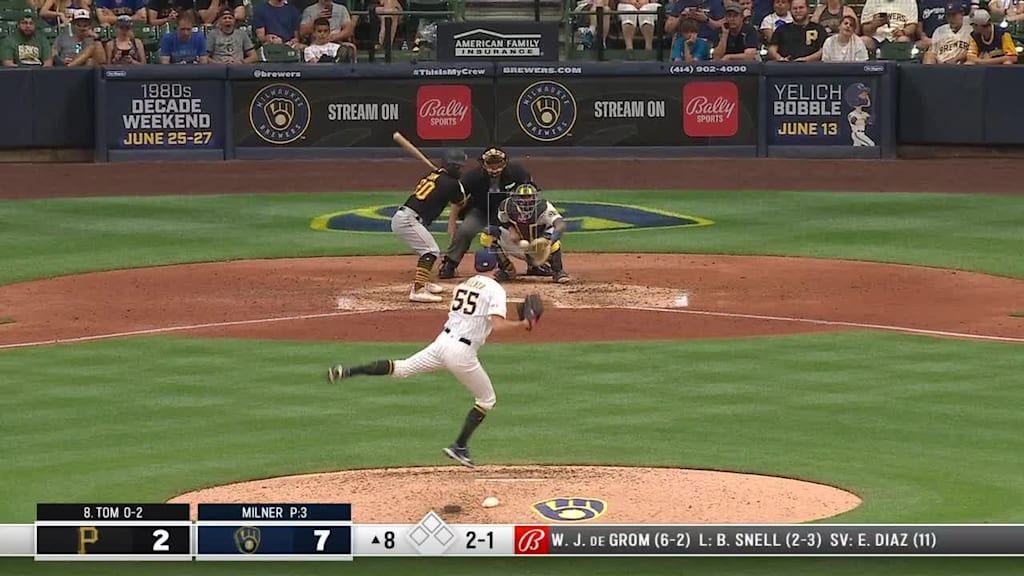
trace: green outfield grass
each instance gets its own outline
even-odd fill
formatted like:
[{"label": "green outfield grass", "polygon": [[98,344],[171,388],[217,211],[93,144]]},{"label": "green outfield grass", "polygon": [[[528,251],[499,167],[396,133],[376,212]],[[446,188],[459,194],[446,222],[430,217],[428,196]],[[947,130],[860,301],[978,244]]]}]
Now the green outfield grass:
[{"label": "green outfield grass", "polygon": [[[935,194],[858,194],[702,192],[566,192],[548,194],[554,200],[617,202],[667,210],[712,219],[715,225],[687,230],[674,229],[571,235],[566,237],[566,251],[617,251],[792,255],[901,262],[1024,277],[1024,262],[1019,253],[1024,241],[1024,202],[1019,197]],[[321,194],[131,197],[0,202],[0,217],[5,233],[0,236],[0,254],[4,254],[4,266],[0,267],[0,284],[40,277],[103,269],[243,258],[405,253],[408,249],[394,235],[313,231],[308,226],[313,217],[330,212],[382,204],[401,204],[406,194]]]},{"label": "green outfield grass", "polygon": [[[474,457],[482,463],[606,463],[726,469],[805,478],[845,487],[866,499],[862,506],[829,522],[1024,522],[1024,431],[1021,346],[870,332],[847,333],[699,341],[486,346],[481,355],[498,388],[498,407],[474,439]],[[440,451],[458,430],[470,397],[450,376],[441,373],[405,381],[362,378],[332,388],[321,376],[330,363],[409,354],[416,344],[316,343],[151,337],[0,351],[0,522],[31,522],[38,501],[157,501],[203,486],[260,477],[357,467],[447,464]],[[549,194],[553,200],[618,202],[710,218],[712,227],[568,235],[566,250],[794,255],[883,261],[955,268],[1024,278],[1024,202],[1020,198],[972,195],[667,192],[566,192]],[[310,231],[309,220],[324,213],[403,201],[403,193],[73,199],[1,202],[0,284],[92,270],[243,258],[406,253],[407,249],[393,235]],[[1023,559],[632,559],[500,559],[358,560],[350,564],[71,564],[0,558],[0,575],[383,574],[686,574],[829,575],[1020,574]],[[555,359],[557,372],[522,360],[538,357]],[[17,310],[0,313],[17,321]]]}]

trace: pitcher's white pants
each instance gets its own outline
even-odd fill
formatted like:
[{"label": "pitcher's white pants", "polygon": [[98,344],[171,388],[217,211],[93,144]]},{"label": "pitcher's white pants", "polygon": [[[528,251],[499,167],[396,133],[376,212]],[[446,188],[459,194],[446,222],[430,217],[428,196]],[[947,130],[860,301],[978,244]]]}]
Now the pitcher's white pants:
[{"label": "pitcher's white pants", "polygon": [[490,378],[478,360],[476,346],[466,344],[450,333],[441,332],[431,344],[407,359],[394,361],[393,377],[404,378],[445,369],[452,373],[475,397],[475,403],[484,410],[491,410],[497,401]]}]

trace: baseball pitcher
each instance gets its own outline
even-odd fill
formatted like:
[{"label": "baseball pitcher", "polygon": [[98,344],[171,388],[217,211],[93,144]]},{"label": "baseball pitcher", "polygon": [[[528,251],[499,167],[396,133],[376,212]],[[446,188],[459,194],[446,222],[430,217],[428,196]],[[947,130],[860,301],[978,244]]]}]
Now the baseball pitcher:
[{"label": "baseball pitcher", "polygon": [[404,204],[394,214],[391,221],[392,231],[405,241],[419,257],[415,271],[414,282],[409,297],[410,301],[425,303],[438,303],[444,300],[439,294],[443,291],[443,287],[430,282],[433,266],[441,255],[438,245],[428,229],[450,203],[454,210],[466,201],[465,192],[459,178],[466,155],[462,150],[450,150],[445,152],[442,167],[424,176]]},{"label": "baseball pitcher", "polygon": [[496,403],[496,397],[490,377],[478,360],[478,351],[485,343],[492,330],[502,331],[518,328],[532,329],[543,313],[543,303],[538,295],[529,295],[517,306],[519,321],[507,320],[507,293],[499,283],[488,277],[476,275],[459,284],[454,290],[447,319],[443,329],[430,345],[408,358],[400,360],[379,360],[363,365],[347,368],[339,364],[328,370],[328,379],[332,383],[357,375],[384,376],[389,375],[395,378],[404,378],[446,369],[474,395],[474,405],[466,416],[462,429],[454,443],[444,449],[446,455],[464,466],[473,467],[468,445],[470,437]]},{"label": "baseball pitcher", "polygon": [[496,256],[498,269],[494,277],[501,282],[515,279],[517,272],[511,258],[527,261],[528,269],[550,265],[552,280],[557,283],[568,283],[570,279],[563,266],[561,244],[561,237],[566,228],[566,223],[554,205],[541,198],[539,189],[532,182],[518,186],[499,206],[498,213],[499,227],[490,227],[484,243],[497,244]]}]

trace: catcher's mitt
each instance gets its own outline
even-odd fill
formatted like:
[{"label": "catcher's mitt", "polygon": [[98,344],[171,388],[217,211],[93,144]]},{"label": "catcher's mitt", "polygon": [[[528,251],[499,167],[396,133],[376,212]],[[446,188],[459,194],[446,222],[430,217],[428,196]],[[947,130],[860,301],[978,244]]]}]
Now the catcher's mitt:
[{"label": "catcher's mitt", "polygon": [[547,238],[542,237],[533,240],[525,250],[526,255],[530,260],[534,266],[542,266],[547,262],[550,256],[552,244],[551,240]]},{"label": "catcher's mitt", "polygon": [[527,320],[529,324],[528,329],[531,329],[542,317],[544,310],[543,302],[539,294],[530,294],[524,298],[524,301],[518,305],[518,314],[520,320]]}]

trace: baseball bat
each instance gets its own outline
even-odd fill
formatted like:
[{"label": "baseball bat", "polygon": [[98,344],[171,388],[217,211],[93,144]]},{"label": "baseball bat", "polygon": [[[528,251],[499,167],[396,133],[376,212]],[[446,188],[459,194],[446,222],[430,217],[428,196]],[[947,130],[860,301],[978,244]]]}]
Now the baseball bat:
[{"label": "baseball bat", "polygon": [[409,153],[423,162],[431,168],[431,170],[437,170],[437,167],[415,146],[399,132],[397,130],[393,135],[393,140],[397,143]]}]

